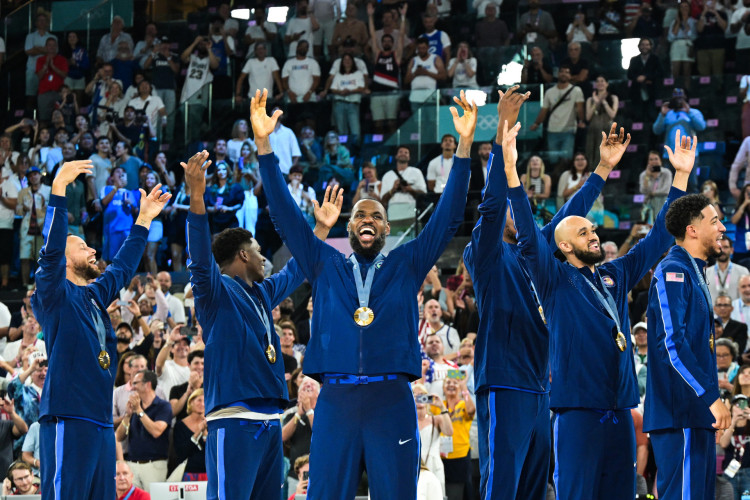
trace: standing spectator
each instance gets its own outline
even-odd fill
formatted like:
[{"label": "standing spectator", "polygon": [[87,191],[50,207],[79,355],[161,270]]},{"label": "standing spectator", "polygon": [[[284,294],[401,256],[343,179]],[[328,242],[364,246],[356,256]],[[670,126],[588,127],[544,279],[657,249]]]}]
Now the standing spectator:
[{"label": "standing spectator", "polygon": [[706,0],[697,23],[697,37],[695,44],[698,74],[702,76],[716,75],[719,82],[723,81],[725,54],[725,34],[728,24],[728,17],[722,4],[714,0]]},{"label": "standing spectator", "polygon": [[229,62],[235,56],[236,50],[235,40],[223,27],[224,23],[220,17],[214,17],[209,26],[209,37],[210,49],[218,62],[218,67],[212,68],[213,79],[212,94],[215,99],[231,99],[233,89]]},{"label": "standing spectator", "polygon": [[750,92],[748,92],[750,85],[750,74],[746,74],[741,77],[739,89],[739,96],[742,101],[742,112],[741,116],[742,136],[744,138],[750,137]]},{"label": "standing spectator", "polygon": [[104,136],[116,135],[114,130],[110,134],[110,130],[115,128],[115,123],[124,117],[124,112],[128,103],[124,97],[122,81],[116,80],[112,80],[109,86],[109,92],[98,101],[96,108],[96,115],[98,126],[97,128],[99,137]]},{"label": "standing spectator", "polygon": [[152,68],[152,81],[155,95],[161,99],[164,104],[167,118],[167,124],[165,132],[165,143],[171,143],[173,138],[176,102],[176,76],[180,70],[180,60],[177,55],[170,51],[169,41],[165,36],[161,39],[156,41],[154,47],[156,49],[147,54],[143,63],[143,68],[148,69]]},{"label": "standing spectator", "polygon": [[450,59],[447,68],[447,76],[452,79],[452,87],[455,88],[467,87],[474,88],[478,87],[476,76],[477,68],[477,60],[473,56],[467,42],[459,42],[455,58]]},{"label": "standing spectator", "polygon": [[557,85],[548,90],[545,94],[542,108],[535,121],[529,128],[533,131],[546,121],[547,133],[547,139],[546,144],[550,160],[554,163],[561,159],[571,158],[574,149],[577,117],[577,127],[584,127],[584,102],[582,90],[571,83],[571,67],[564,65],[559,68]]},{"label": "standing spectator", "polygon": [[136,43],[133,51],[134,57],[138,60],[139,64],[142,68],[146,68],[146,61],[148,57],[158,51],[160,42],[158,35],[158,29],[155,23],[150,22],[146,24],[144,35],[144,39]]},{"label": "standing spectator", "polygon": [[451,134],[445,134],[441,140],[441,154],[430,161],[427,168],[427,174],[426,179],[428,192],[438,193],[442,193],[453,165],[454,154],[457,147],[457,143],[455,137]]},{"label": "standing spectator", "polygon": [[585,154],[581,152],[576,152],[569,170],[564,171],[558,180],[557,193],[557,204],[559,208],[566,202],[583,186],[590,175],[589,168],[589,164]]},{"label": "standing spectator", "polygon": [[578,42],[569,42],[567,51],[568,55],[562,62],[560,67],[565,66],[570,67],[571,77],[570,81],[574,84],[581,84],[589,79],[589,63],[586,59],[581,57],[581,44]]},{"label": "standing spectator", "polygon": [[173,442],[177,463],[186,462],[183,475],[181,481],[207,481],[205,453],[206,441],[208,434],[204,400],[204,392],[202,388],[191,391],[187,398],[186,416],[178,420],[175,425]]},{"label": "standing spectator", "polygon": [[42,230],[49,201],[51,190],[50,186],[41,183],[41,172],[38,167],[34,166],[29,169],[27,174],[29,186],[19,191],[16,214],[23,217],[20,230],[20,247],[19,254],[21,261],[21,278],[24,286],[29,285],[31,260],[35,261],[43,244]]},{"label": "standing spectator", "polygon": [[170,293],[172,282],[170,272],[162,271],[155,275],[168,306],[170,315],[176,324],[185,324],[186,322],[184,305],[181,300]]},{"label": "standing spectator", "polygon": [[[522,71],[522,83],[527,84],[543,84],[552,82],[553,78],[553,68],[549,61],[544,57],[544,53],[540,47],[535,46],[530,49],[530,57],[524,64]],[[535,93],[538,95],[538,91]]]},{"label": "standing spectator", "polygon": [[93,79],[86,85],[85,92],[88,95],[92,97],[92,102],[97,103],[104,97],[106,97],[113,74],[113,67],[111,63],[107,62],[102,65],[96,73]]},{"label": "standing spectator", "polygon": [[670,55],[672,75],[678,85],[681,78],[682,86],[688,89],[690,88],[692,63],[694,62],[693,49],[693,42],[697,36],[697,23],[695,19],[690,16],[690,4],[684,1],[679,4],[678,15],[670,26],[667,38],[671,44],[670,49]]},{"label": "standing spectator", "polygon": [[[258,90],[268,89],[270,96],[274,95],[278,96],[283,94],[284,88],[280,78],[278,63],[274,57],[267,57],[267,42],[255,42],[255,57],[247,60],[237,80],[235,94],[235,99],[240,103],[244,98],[242,95],[243,80],[248,79],[248,97],[252,98]],[[275,84],[276,94],[273,93]]]},{"label": "standing spectator", "polygon": [[427,359],[422,365],[423,378],[428,392],[433,393],[442,399],[444,398],[443,388],[445,379],[449,376],[449,372],[458,368],[457,364],[447,359],[444,354],[444,346],[441,337],[429,329],[424,338],[424,352]]},{"label": "standing spectator", "polygon": [[37,61],[47,54],[46,42],[49,37],[57,40],[57,37],[49,32],[49,16],[44,10],[38,9],[35,19],[35,24],[36,30],[26,36],[25,40],[24,49],[27,56],[25,90],[25,94],[27,98],[27,108],[34,108],[36,103],[35,99],[38,93],[39,80],[37,74]]},{"label": "standing spectator", "polygon": [[333,119],[340,134],[345,135],[352,135],[349,139],[352,144],[358,144],[360,136],[360,105],[362,94],[366,92],[365,78],[362,72],[356,68],[353,57],[345,53],[341,58],[341,62],[339,70],[334,77],[331,87],[331,92],[333,96]]},{"label": "standing spectator", "polygon": [[[741,276],[738,282],[739,298],[733,301],[732,305],[734,309],[731,314],[731,319],[748,325],[750,318],[750,276],[746,275],[745,276]],[[736,355],[730,359],[736,359]]]},{"label": "standing spectator", "polygon": [[75,94],[78,102],[82,102],[85,86],[86,88],[86,78],[90,63],[88,53],[86,49],[75,31],[70,31],[67,36],[67,43],[64,44],[60,52],[65,57],[68,62],[68,73],[64,82]]},{"label": "standing spectator", "polygon": [[588,44],[589,47],[596,33],[596,28],[594,23],[587,20],[585,12],[583,10],[579,10],[574,16],[573,22],[569,24],[566,31],[567,43],[576,42],[583,44]]},{"label": "standing spectator", "polygon": [[238,162],[241,155],[241,150],[245,142],[249,141],[251,148],[253,151],[257,150],[253,141],[249,138],[248,131],[248,122],[244,119],[240,119],[234,122],[231,132],[231,138],[226,144],[227,156],[232,165],[236,165]]},{"label": "standing spectator", "polygon": [[[14,217],[18,196],[18,190],[13,180],[10,177],[3,180],[0,179],[0,240],[7,242],[13,241],[14,235],[13,224],[14,226]],[[10,265],[13,259],[13,244],[0,245],[0,289],[4,289],[8,287],[9,283],[9,277]]]},{"label": "standing spectator", "polygon": [[657,56],[652,54],[653,43],[650,38],[641,38],[638,46],[640,54],[631,58],[628,69],[627,76],[630,83],[630,103],[633,107],[632,116],[637,118],[646,117],[650,120],[654,119],[656,112],[654,106],[656,94],[656,84],[661,85],[661,81],[663,72],[661,64]]},{"label": "standing spectator", "polygon": [[123,167],[119,166],[113,169],[110,178],[112,183],[105,186],[98,195],[104,210],[103,217],[103,243],[102,258],[106,261],[111,262],[129,234],[133,223],[133,216],[138,212],[133,193],[127,189],[128,176]]},{"label": "standing spectator", "polygon": [[27,464],[31,466],[33,474],[38,477],[40,476],[40,453],[39,430],[39,422],[34,422],[28,426],[28,431],[24,438],[22,449],[22,460]]},{"label": "standing spectator", "polygon": [[319,84],[320,76],[320,67],[315,60],[307,56],[308,50],[308,46],[307,41],[303,40],[296,44],[296,52],[295,57],[288,59],[283,66],[281,75],[283,86],[290,104],[296,104],[314,102],[315,90]]},{"label": "standing spectator", "polygon": [[451,59],[451,42],[450,38],[446,32],[436,29],[437,16],[432,11],[428,10],[422,15],[422,21],[424,28],[424,33],[419,37],[428,39],[429,47],[428,52],[441,58],[443,64]]},{"label": "standing spectator", "polygon": [[645,221],[651,225],[667,199],[672,182],[673,177],[671,171],[662,167],[662,160],[658,152],[651,150],[648,155],[647,165],[644,171],[640,174],[639,179],[640,193],[644,195],[643,208],[641,214],[641,220]]},{"label": "standing spectator", "polygon": [[658,20],[653,15],[653,10],[652,5],[644,1],[634,15],[626,27],[626,31],[629,37],[656,39],[660,37],[662,33],[662,29]]},{"label": "standing spectator", "polygon": [[[138,84],[138,95],[129,101],[128,105],[133,107],[137,115],[140,114],[144,115],[141,121],[149,124],[149,127],[162,125],[166,120],[166,109],[163,102],[158,96],[153,94],[153,88],[150,82],[145,79]],[[185,91],[186,84],[183,88],[183,93]]]},{"label": "standing spectator", "polygon": [[132,156],[130,147],[122,141],[116,142],[115,151],[115,159],[114,166],[122,167],[127,175],[127,181],[126,189],[129,191],[136,191],[139,187],[139,171],[144,164],[142,160],[135,156]]},{"label": "standing spectator", "polygon": [[[311,441],[315,410],[320,390],[320,384],[309,377],[304,377],[299,387],[296,407],[292,413],[288,413],[284,418],[282,426],[282,440],[289,449],[288,456],[290,462],[294,463],[298,458],[309,454]],[[291,469],[286,479],[289,491],[293,491],[297,486],[298,481],[295,472]]]},{"label": "standing spectator", "polygon": [[545,200],[550,197],[552,184],[551,177],[545,173],[545,165],[541,157],[534,155],[529,160],[527,166],[527,172],[522,175],[520,181],[524,186],[532,206],[536,206],[539,200]]},{"label": "standing spectator", "polygon": [[723,220],[725,216],[720,206],[721,205],[718,186],[713,180],[704,181],[701,187],[701,193],[708,198],[711,204],[715,209],[719,218],[719,220]]},{"label": "standing spectator", "polygon": [[456,359],[460,344],[460,340],[457,330],[443,322],[444,312],[438,300],[430,299],[424,305],[424,316],[431,333],[440,337],[443,348],[444,359],[453,361]]},{"label": "standing spectator", "polygon": [[301,155],[298,142],[292,130],[282,124],[282,120],[284,119],[284,115],[281,116],[273,132],[269,136],[269,140],[272,148],[279,160],[279,167],[282,174],[288,174],[291,167],[297,164]]},{"label": "standing spectator", "polygon": [[112,167],[111,149],[109,137],[101,136],[97,139],[96,146],[96,153],[90,157],[92,164],[92,173],[86,175],[86,179],[88,199],[93,201],[93,206],[96,212],[101,212],[102,208],[100,203],[99,194],[103,189],[110,175],[110,171]]},{"label": "standing spectator", "polygon": [[599,31],[600,39],[616,39],[621,38],[621,34],[624,30],[624,17],[619,6],[615,0],[607,0],[599,10]]},{"label": "standing spectator", "polygon": [[[370,98],[370,106],[375,132],[381,134],[387,130],[392,133],[398,126],[396,120],[398,113],[400,98],[397,91],[401,89],[400,69],[403,55],[405,32],[405,21],[406,3],[402,8],[401,28],[398,32],[398,39],[394,39],[393,34],[385,33],[378,38],[374,26],[374,5],[368,2],[367,7],[373,69],[373,80],[369,89],[374,93]],[[392,19],[389,12],[387,18]]]},{"label": "standing spectator", "polygon": [[332,60],[334,52],[331,48],[333,38],[334,30],[341,16],[341,7],[338,0],[315,0],[312,5],[312,14],[318,22],[319,28],[313,32],[313,41],[314,55],[316,59],[320,59],[323,55],[324,49],[328,50],[328,55]]},{"label": "standing spectator", "polygon": [[124,32],[124,21],[121,16],[115,15],[112,20],[110,33],[105,34],[101,39],[97,51],[96,60],[97,58],[97,65],[102,65],[103,63],[112,61],[116,56],[120,42],[124,42],[128,44],[131,54],[134,47],[133,39],[129,34]]},{"label": "standing spectator", "polygon": [[75,181],[69,184],[66,188],[66,196],[69,222],[68,229],[68,233],[84,238],[83,225],[88,222],[88,215],[86,207],[86,192],[87,188],[85,180],[85,176],[79,176]]},{"label": "standing spectator", "polygon": [[199,140],[201,132],[201,124],[203,120],[203,115],[209,101],[209,84],[213,79],[213,71],[219,67],[220,62],[212,50],[212,42],[209,37],[199,36],[181,54],[182,61],[188,64],[187,74],[180,98],[180,106],[187,104],[188,109],[183,119],[187,121],[189,131],[186,140],[190,142]]},{"label": "standing spectator", "polygon": [[[247,52],[246,56],[248,60],[256,56],[256,44],[262,41],[265,47],[266,42],[272,43],[278,33],[278,29],[275,23],[267,21],[266,16],[266,7],[261,4],[255,7],[254,15],[255,19],[250,22],[244,36],[244,41],[247,46]],[[266,87],[270,92],[272,88]]]},{"label": "standing spectator", "polygon": [[484,8],[478,12],[485,15],[474,25],[475,42],[477,49],[477,56],[482,73],[481,84],[488,84],[493,83],[496,76],[500,70],[503,59],[504,47],[509,45],[511,36],[506,23],[497,17],[499,7],[493,2],[487,2]]},{"label": "standing spectator", "polygon": [[133,57],[132,46],[125,41],[121,41],[118,45],[116,54],[114,59],[110,60],[113,67],[113,78],[122,81],[124,87],[128,88],[132,86],[135,72],[138,70],[138,61]]},{"label": "standing spectator", "polygon": [[380,193],[381,183],[377,177],[377,170],[373,164],[369,162],[365,162],[362,168],[362,179],[359,183],[352,199],[352,207],[361,199],[366,198],[374,199],[380,202]]},{"label": "standing spectator", "polygon": [[586,119],[588,123],[586,138],[586,142],[585,151],[590,164],[594,165],[598,165],[600,156],[599,151],[599,145],[601,141],[601,132],[609,129],[610,125],[614,120],[619,108],[619,100],[617,96],[609,93],[608,89],[609,85],[609,81],[605,76],[600,74],[595,80],[593,94],[586,101]]},{"label": "standing spectator", "polygon": [[331,56],[332,58],[343,55],[343,50],[347,47],[354,56],[362,56],[368,40],[368,34],[366,24],[357,18],[357,7],[352,3],[348,3],[345,11],[346,15],[345,19],[335,25],[330,46]]},{"label": "standing spectator", "polygon": [[730,33],[736,34],[735,51],[736,68],[738,73],[745,74],[750,73],[750,0],[742,0],[742,6],[738,6],[732,14],[730,21]]},{"label": "standing spectator", "polygon": [[462,379],[446,378],[443,384],[443,391],[445,395],[445,405],[449,413],[453,428],[452,441],[452,450],[443,460],[445,472],[446,493],[449,499],[458,498],[471,498],[473,494],[469,434],[470,428],[474,419],[476,408],[472,398],[466,386],[467,378]]},{"label": "standing spectator", "polygon": [[302,183],[303,169],[298,164],[290,168],[288,176],[289,181],[287,185],[291,195],[306,218],[311,227],[315,227],[315,218],[313,212],[313,205],[312,201],[316,199],[316,194],[313,188]]},{"label": "standing spectator", "polygon": [[396,168],[387,172],[383,177],[381,185],[381,198],[388,211],[388,219],[392,221],[402,220],[414,221],[417,198],[426,193],[427,188],[423,173],[417,168],[409,166],[410,156],[410,149],[405,146],[399,146],[395,156]]},{"label": "standing spectator", "polygon": [[212,234],[217,234],[223,230],[229,228],[234,228],[239,226],[239,222],[236,215],[237,211],[241,208],[244,201],[244,191],[240,183],[234,183],[229,167],[225,164],[219,164],[216,168],[216,172],[211,184],[210,189],[211,196],[215,203],[213,207],[208,207],[208,212],[212,214],[211,224],[212,230]]},{"label": "standing spectator", "polygon": [[[742,322],[731,318],[734,309],[732,297],[721,290],[717,296],[714,303],[714,308],[715,318],[717,322],[716,326],[720,326],[720,332],[717,332],[717,336],[730,339],[738,345],[743,352],[746,348],[748,339],[748,325]],[[747,275],[748,269],[736,264],[728,264],[728,258],[722,262],[725,267],[724,280],[724,285],[728,288],[733,288],[736,296],[736,285],[729,287],[730,280],[736,283],[743,277]],[[713,277],[716,278],[721,275],[714,270]],[[731,274],[735,275],[733,281]],[[719,284],[714,289],[723,285]]]},{"label": "standing spectator", "polygon": [[[739,462],[739,468],[731,478],[725,474],[734,488],[734,499],[740,499],[745,490],[750,490],[750,448],[748,444],[750,440],[750,426],[747,421],[750,414],[748,407],[748,398],[742,394],[732,397],[730,408],[731,420],[730,427],[720,433],[719,445],[724,449],[724,461],[720,465],[725,471],[733,460]],[[743,457],[747,451],[748,458]]]},{"label": "standing spectator", "polygon": [[744,179],[743,181],[746,185],[750,178],[750,138],[745,137],[732,163],[730,170],[728,183],[731,194],[736,198],[740,198],[740,183],[739,179],[740,173],[744,171]]},{"label": "standing spectator", "polygon": [[155,372],[159,380],[159,384],[165,395],[169,395],[172,387],[189,381],[190,371],[190,367],[188,363],[188,356],[190,348],[190,339],[180,334],[179,328],[175,328],[171,333],[164,348],[161,349],[155,363]]},{"label": "standing spectator", "polygon": [[[449,411],[438,394],[428,394],[426,387],[422,384],[414,384],[412,388],[415,400],[421,444],[420,449],[421,461],[428,470],[435,475],[440,485],[441,496],[445,495],[445,479],[444,468],[441,458],[441,436],[444,439],[453,435],[453,429]],[[433,411],[441,412],[436,415]]]},{"label": "standing spectator", "polygon": [[736,250],[733,261],[745,264],[741,261],[750,257],[750,183],[745,183],[736,203],[735,210],[730,220],[736,227],[734,239]]},{"label": "standing spectator", "polygon": [[549,48],[550,42],[554,42],[557,37],[557,33],[554,21],[549,12],[540,9],[540,0],[528,0],[529,11],[521,15],[519,22],[519,36],[523,44],[534,45],[538,46],[544,50]]},{"label": "standing spectator", "polygon": [[59,91],[63,84],[68,72],[68,62],[64,57],[58,54],[58,44],[56,38],[49,37],[45,43],[46,52],[44,56],[40,56],[36,63],[36,74],[39,81],[38,88],[38,98],[37,115],[39,120],[46,123],[51,117],[55,102],[61,99]]},{"label": "standing spectator", "polygon": [[293,58],[297,53],[297,45],[299,41],[303,40],[307,42],[307,50],[305,55],[309,57],[313,57],[313,32],[320,28],[314,16],[308,13],[308,0],[297,0],[295,12],[295,16],[287,22],[284,41],[288,46],[287,58]]},{"label": "standing spectator", "polygon": [[165,482],[167,475],[167,461],[169,442],[169,435],[168,431],[172,418],[172,414],[170,404],[156,396],[157,378],[154,372],[146,370],[134,374],[131,382],[136,392],[130,397],[125,419],[116,432],[116,439],[121,442],[128,438],[128,465],[133,473],[133,484],[140,488],[148,490],[152,482]]},{"label": "standing spectator", "polygon": [[176,419],[180,420],[188,416],[190,412],[187,408],[188,400],[195,391],[203,389],[204,365],[204,350],[197,349],[191,352],[188,356],[188,364],[190,368],[190,374],[187,382],[172,387],[169,396],[169,401],[172,408],[172,412]]},{"label": "standing spectator", "polygon": [[439,82],[446,78],[446,72],[442,59],[435,54],[429,54],[429,41],[426,37],[421,37],[416,41],[417,53],[412,59],[408,67],[405,79],[406,83],[410,85],[412,90],[409,97],[413,111],[430,97],[437,88]]},{"label": "standing spectator", "polygon": [[39,485],[34,483],[32,470],[29,465],[20,461],[15,461],[8,470],[7,475],[3,482],[2,494],[6,496],[23,495],[37,495],[39,492]]},{"label": "standing spectator", "polygon": [[115,478],[116,484],[116,490],[117,500],[151,500],[150,494],[140,488],[137,488],[133,483],[133,474],[128,463],[122,460],[118,460],[116,464],[116,474]]},{"label": "standing spectator", "polygon": [[[16,376],[12,378],[8,386],[8,397],[15,403],[15,410],[28,425],[39,420],[40,402],[48,370],[48,361],[41,356],[31,360],[30,353],[34,352],[34,348],[25,348],[22,362]],[[19,442],[14,445],[14,450],[20,451],[23,443]]]}]

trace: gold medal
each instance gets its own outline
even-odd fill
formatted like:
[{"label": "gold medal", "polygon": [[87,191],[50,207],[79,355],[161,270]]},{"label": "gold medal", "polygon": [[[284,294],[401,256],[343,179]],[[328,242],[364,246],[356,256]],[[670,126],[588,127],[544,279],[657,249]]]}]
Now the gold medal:
[{"label": "gold medal", "polygon": [[543,308],[541,305],[538,308],[540,316],[546,326],[547,322],[544,313]]},{"label": "gold medal", "polygon": [[268,360],[272,364],[276,362],[277,357],[276,355],[276,351],[273,345],[268,345],[267,349],[265,351],[266,356]]},{"label": "gold medal", "polygon": [[712,334],[709,338],[709,347],[712,353],[714,352],[714,335]]},{"label": "gold medal", "polygon": [[110,357],[107,351],[102,349],[98,355],[98,361],[101,367],[101,368],[106,370],[109,369],[111,362]]},{"label": "gold medal", "polygon": [[616,339],[616,343],[621,352],[623,352],[626,350],[627,344],[626,338],[622,332],[618,332]]},{"label": "gold medal", "polygon": [[360,326],[367,326],[373,322],[374,318],[374,312],[368,307],[359,307],[354,313],[354,321]]}]

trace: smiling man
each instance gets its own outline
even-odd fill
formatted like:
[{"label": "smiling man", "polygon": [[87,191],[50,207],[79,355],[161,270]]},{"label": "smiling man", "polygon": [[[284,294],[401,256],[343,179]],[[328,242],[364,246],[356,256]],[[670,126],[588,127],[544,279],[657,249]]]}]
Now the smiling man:
[{"label": "smiling man", "polygon": [[44,381],[40,409],[40,426],[42,493],[44,498],[90,500],[115,497],[115,448],[112,407],[113,385],[118,363],[117,342],[106,307],[117,299],[121,288],[126,287],[134,275],[144,251],[150,223],[161,211],[171,195],[162,194],[159,183],[148,196],[141,189],[141,208],[130,234],[106,271],[102,273],[96,265],[96,251],[77,236],[68,235],[68,220],[66,187],[82,174],[92,174],[92,160],[65,162],[54,180],[43,232],[45,243],[41,250],[36,278],[37,289],[31,301],[34,312],[43,328],[49,358],[48,375]]},{"label": "smiling man", "polygon": [[643,431],[649,432],[659,472],[657,484],[660,499],[707,498],[713,496],[716,474],[715,431],[729,427],[732,417],[720,397],[716,367],[717,363],[714,347],[714,324],[709,290],[704,275],[707,260],[721,255],[724,227],[710,199],[700,194],[693,194],[675,201],[666,213],[666,228],[676,238],[676,244],[656,268],[649,292],[648,321],[649,362]]},{"label": "smiling man", "polygon": [[270,118],[265,111],[267,93],[257,92],[251,103],[251,119],[259,157],[261,175],[276,229],[291,251],[313,288],[314,310],[311,338],[307,347],[304,365],[306,374],[324,383],[315,411],[315,431],[312,438],[308,500],[351,499],[354,495],[363,469],[367,470],[372,500],[412,500],[416,497],[419,466],[419,434],[413,396],[408,382],[421,378],[421,360],[417,335],[418,311],[416,296],[428,272],[441,254],[463,220],[470,170],[469,155],[477,120],[477,108],[466,101],[462,90],[462,100],[456,99],[465,113],[459,118],[456,108],[451,108],[454,124],[460,140],[452,168],[442,196],[428,223],[416,239],[390,251],[387,257],[381,253],[390,229],[385,209],[380,202],[370,199],[360,200],[353,208],[348,224],[349,240],[354,253],[348,257],[316,239],[287,189],[268,138],[282,112],[276,111]]},{"label": "smiling man", "polygon": [[604,256],[595,226],[584,217],[568,216],[555,227],[555,241],[566,262],[555,259],[553,247],[535,223],[529,202],[516,170],[517,153],[514,141],[521,124],[517,124],[510,132],[503,132],[503,153],[511,203],[518,232],[519,245],[538,293],[550,330],[550,364],[552,377],[550,407],[556,412],[554,426],[555,456],[555,482],[558,499],[605,498],[612,500],[631,500],[635,496],[636,456],[635,433],[630,409],[639,405],[639,396],[630,336],[628,313],[628,293],[674,241],[665,228],[665,214],[670,203],[683,196],[694,161],[694,149],[680,147],[669,155],[676,172],[668,199],[649,234],[624,256],[599,266]]}]

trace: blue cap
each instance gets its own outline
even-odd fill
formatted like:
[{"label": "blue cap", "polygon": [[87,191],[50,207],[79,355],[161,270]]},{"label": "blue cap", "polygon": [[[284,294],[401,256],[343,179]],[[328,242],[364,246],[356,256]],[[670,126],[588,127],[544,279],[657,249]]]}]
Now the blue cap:
[{"label": "blue cap", "polygon": [[31,166],[28,170],[26,175],[36,172],[41,174],[42,173],[38,166]]}]

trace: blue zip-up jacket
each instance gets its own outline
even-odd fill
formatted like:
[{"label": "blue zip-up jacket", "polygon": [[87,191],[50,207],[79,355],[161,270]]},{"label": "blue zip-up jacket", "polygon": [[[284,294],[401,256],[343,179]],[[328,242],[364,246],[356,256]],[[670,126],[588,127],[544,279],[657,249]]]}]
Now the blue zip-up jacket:
[{"label": "blue zip-up jacket", "polygon": [[[657,267],[650,286],[648,312],[648,372],[644,421],[644,432],[663,429],[700,428],[713,430],[714,417],[709,408],[719,397],[716,357],[710,346],[713,317],[713,313],[700,286],[695,270],[690,262],[691,257],[682,247],[674,246],[666,257]],[[706,262],[694,258],[700,272],[704,273]]]},{"label": "blue zip-up jacket", "polygon": [[[78,286],[66,279],[66,265],[65,250],[68,231],[68,213],[66,197],[51,195],[43,231],[45,243],[40,252],[39,267],[35,276],[36,290],[31,299],[31,305],[44,333],[49,363],[40,403],[40,417],[68,417],[90,420],[102,426],[113,427],[112,403],[113,389],[118,362],[117,341],[106,309],[119,295],[120,289],[128,285],[135,273],[145,248],[148,229],[139,225],[133,226],[127,239],[105,272],[93,282],[85,286]],[[112,361],[108,370],[101,369],[97,357],[101,349],[92,314],[97,314],[104,324],[106,333],[106,349]]]},{"label": "blue zip-up jacket", "polygon": [[[291,196],[278,167],[278,159],[272,154],[259,156],[260,172],[271,210],[271,217],[277,231],[290,250],[313,288],[314,311],[310,340],[307,347],[304,366],[306,375],[319,379],[326,373],[369,375],[403,373],[414,379],[421,377],[421,357],[417,338],[418,308],[415,298],[427,273],[437,260],[463,220],[470,173],[470,159],[455,157],[445,189],[429,221],[417,238],[391,251],[374,274],[369,305],[376,316],[369,326],[361,327],[354,322],[353,313],[359,306],[352,264],[344,254],[316,238]],[[357,255],[362,273],[370,265]]]},{"label": "blue zip-up jacket", "polygon": [[272,310],[302,283],[304,277],[294,259],[290,260],[284,269],[259,283],[249,286],[243,280],[222,275],[212,255],[208,216],[188,212],[187,239],[191,261],[189,268],[194,292],[197,318],[203,328],[203,339],[205,343],[205,360],[204,381],[206,414],[238,403],[254,411],[269,413],[284,410],[289,402],[279,336],[272,329],[271,336],[278,360],[272,364],[266,359],[265,350],[268,343],[266,329],[254,306],[248,302],[248,294],[273,327]]},{"label": "blue zip-up jacket", "polygon": [[510,190],[510,199],[518,232],[519,244],[542,302],[550,330],[550,361],[552,376],[550,406],[555,409],[570,408],[587,408],[604,410],[627,409],[640,404],[630,336],[627,295],[672,243],[673,239],[665,227],[665,214],[670,203],[686,193],[673,187],[651,231],[624,256],[598,267],[597,272],[613,297],[627,344],[625,351],[620,351],[614,340],[617,334],[616,325],[585,280],[601,288],[599,277],[593,275],[588,267],[578,269],[555,258],[552,247],[534,221],[529,203],[523,185]]},{"label": "blue zip-up jacket", "polygon": [[[691,137],[700,131],[705,130],[707,125],[703,114],[697,108],[691,108],[688,112],[681,110],[669,110],[666,115],[659,113],[657,118],[652,127],[653,132],[659,135],[664,134],[664,142],[674,150],[675,148],[675,133],[678,128],[682,134]],[[669,158],[666,149],[663,154],[663,158]],[[696,148],[696,159],[699,155],[699,151]]]},{"label": "blue zip-up jacket", "polygon": [[[492,387],[510,388],[540,393],[549,392],[549,332],[541,317],[529,283],[530,275],[518,245],[503,242],[508,202],[507,197],[508,190],[501,146],[493,143],[492,157],[482,201],[479,207],[480,217],[472,233],[472,238],[464,252],[464,262],[472,277],[480,319],[476,342],[474,372],[477,390]],[[605,181],[598,175],[592,175],[583,186],[541,231],[548,243],[553,246],[555,226],[568,215],[586,216],[601,191]]]}]

